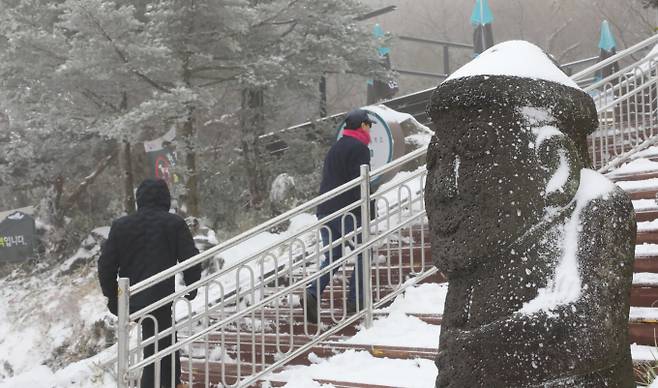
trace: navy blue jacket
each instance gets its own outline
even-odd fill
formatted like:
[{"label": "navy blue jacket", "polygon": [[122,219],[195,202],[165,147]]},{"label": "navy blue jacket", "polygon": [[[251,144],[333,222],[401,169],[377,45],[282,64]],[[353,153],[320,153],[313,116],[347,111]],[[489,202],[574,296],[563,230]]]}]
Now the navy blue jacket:
[{"label": "navy blue jacket", "polygon": [[[320,194],[323,194],[360,176],[360,165],[365,164],[370,165],[370,150],[365,144],[355,138],[347,136],[343,136],[331,147],[326,156],[324,162],[322,178],[320,189]],[[317,214],[318,218],[328,215],[356,201],[360,200],[360,187],[356,187],[348,191],[324,202],[317,207]],[[360,223],[360,207],[352,211]]]},{"label": "navy blue jacket", "polygon": [[[180,216],[169,213],[170,203],[170,194],[165,182],[161,180],[145,180],[138,189],[136,196],[138,211],[134,214],[122,217],[114,221],[110,230],[108,239],[103,247],[98,263],[98,275],[103,294],[107,297],[109,310],[116,315],[117,299],[117,277],[128,277],[132,285],[169,268],[199,253],[187,224]],[[130,304],[132,313],[174,292],[174,278],[171,277],[131,297]],[[197,265],[184,271],[184,280],[187,285],[200,280],[201,266]]]}]

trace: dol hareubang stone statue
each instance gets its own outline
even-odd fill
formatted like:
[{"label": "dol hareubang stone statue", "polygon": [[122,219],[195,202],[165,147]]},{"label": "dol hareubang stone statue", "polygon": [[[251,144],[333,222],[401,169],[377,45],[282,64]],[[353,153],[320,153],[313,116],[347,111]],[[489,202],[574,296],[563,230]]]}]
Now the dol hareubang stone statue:
[{"label": "dol hareubang stone statue", "polygon": [[[472,74],[466,64],[462,75],[442,83],[433,93],[428,109],[436,132],[428,151],[425,197],[432,241],[432,256],[436,266],[447,275],[449,282],[439,346],[437,387],[635,387],[627,331],[636,227],[632,204],[624,192],[602,176],[590,169],[585,139],[597,126],[596,110],[591,98],[559,72],[540,49],[525,42],[505,42],[480,55]],[[489,75],[476,72],[477,68],[500,68],[500,62],[484,67],[482,61],[504,60],[506,54],[543,65],[545,74],[516,76],[500,71]]]}]

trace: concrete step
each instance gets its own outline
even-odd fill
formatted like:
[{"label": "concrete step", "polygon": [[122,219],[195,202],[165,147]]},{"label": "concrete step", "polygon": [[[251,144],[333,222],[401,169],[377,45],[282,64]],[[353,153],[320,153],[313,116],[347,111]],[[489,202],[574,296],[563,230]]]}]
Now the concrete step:
[{"label": "concrete step", "polygon": [[[400,388],[395,386],[381,385],[360,383],[352,382],[348,382],[336,380],[318,379],[312,379],[323,386],[327,385],[336,388]],[[285,386],[288,382],[280,381],[274,381],[270,380],[269,382],[272,387],[281,387]]]},{"label": "concrete step", "polygon": [[658,338],[656,330],[658,329],[658,308],[644,307],[631,307],[629,315],[629,334],[631,343],[635,343],[643,345],[657,346]]},{"label": "concrete step", "polygon": [[634,272],[639,273],[645,272],[648,273],[658,273],[658,256],[636,256],[634,263]]},{"label": "concrete step", "polygon": [[658,192],[658,186],[656,187],[646,188],[642,188],[630,190],[626,190],[627,193],[632,200],[645,199],[655,199]]},{"label": "concrete step", "polygon": [[615,174],[613,173],[605,175],[614,182],[627,181],[639,181],[646,180],[654,178],[658,178],[658,171],[649,171],[645,172],[641,172],[620,174]]},{"label": "concrete step", "polygon": [[648,210],[636,211],[636,220],[637,222],[641,222],[652,221],[658,219],[658,209],[654,210]]}]

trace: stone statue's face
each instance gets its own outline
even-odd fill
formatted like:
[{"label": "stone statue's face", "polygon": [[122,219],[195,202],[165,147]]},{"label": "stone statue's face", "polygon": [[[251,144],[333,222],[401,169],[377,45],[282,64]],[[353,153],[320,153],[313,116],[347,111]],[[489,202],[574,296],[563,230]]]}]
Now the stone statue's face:
[{"label": "stone statue's face", "polygon": [[480,113],[480,118],[476,119],[455,115],[435,123],[436,132],[428,151],[428,173],[425,198],[432,235],[432,258],[440,270],[452,273],[467,269],[486,260],[508,259],[511,245],[531,227],[542,220],[545,206],[544,191],[548,180],[553,173],[539,162],[534,147],[535,137],[515,113],[503,118]]}]

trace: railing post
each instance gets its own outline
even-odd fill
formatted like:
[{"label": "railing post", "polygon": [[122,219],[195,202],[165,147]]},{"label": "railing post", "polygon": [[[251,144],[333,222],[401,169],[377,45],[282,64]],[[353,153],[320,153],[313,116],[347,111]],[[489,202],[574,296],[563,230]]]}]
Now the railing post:
[{"label": "railing post", "polygon": [[130,280],[127,278],[118,278],[118,303],[117,354],[117,388],[128,388],[128,374],[129,352],[129,314]]},{"label": "railing post", "polygon": [[449,50],[449,46],[444,44],[443,49],[443,60],[444,74],[449,75],[450,75],[450,63]]},{"label": "railing post", "polygon": [[[364,244],[370,241],[370,196],[370,170],[369,166],[364,164],[360,166],[361,184],[361,218],[362,240]],[[362,276],[363,284],[363,297],[364,309],[366,310],[365,323],[365,328],[371,328],[373,320],[373,303],[372,299],[373,291],[372,289],[371,252],[370,248],[362,252],[363,270]]]}]

